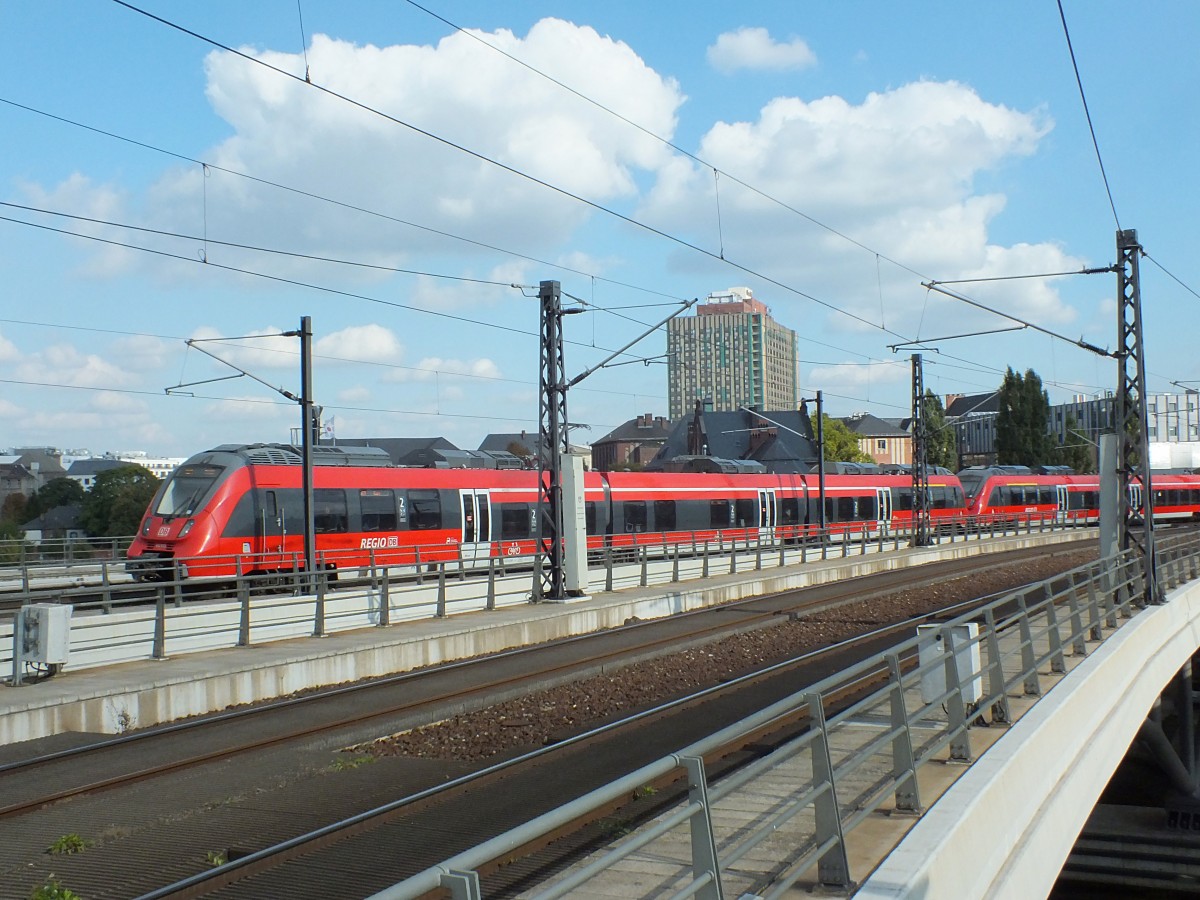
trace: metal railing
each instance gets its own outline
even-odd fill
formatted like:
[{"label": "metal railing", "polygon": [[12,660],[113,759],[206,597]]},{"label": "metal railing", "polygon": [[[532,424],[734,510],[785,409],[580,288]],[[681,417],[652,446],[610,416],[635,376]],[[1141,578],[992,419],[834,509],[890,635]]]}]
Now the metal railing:
[{"label": "metal railing", "polygon": [[[48,603],[72,605],[70,665],[72,669],[237,646],[243,647],[283,639],[326,634],[525,603],[531,598],[532,556],[505,556],[429,561],[408,547],[409,564],[391,565],[387,554],[371,551],[366,566],[345,567],[346,557],[333,553],[319,553],[317,573],[303,573],[296,559],[288,569],[267,574],[250,574],[257,561],[248,554],[238,558],[236,575],[228,579],[191,579],[180,577],[189,560],[174,560],[164,581],[131,585],[120,585],[107,575],[98,585],[26,590],[19,594],[21,605]],[[907,530],[862,528],[783,538],[754,532],[636,533],[637,542],[592,550],[591,585],[606,592],[808,564],[812,562],[902,549],[912,537]],[[1032,519],[1022,522],[982,521],[934,535],[936,541],[950,543],[1060,527],[1049,521]],[[0,614],[0,669],[11,665],[13,617]]]},{"label": "metal railing", "polygon": [[[1009,695],[1040,696],[1047,676],[1067,671],[1067,658],[1085,655],[1089,647],[1136,613],[1144,582],[1138,556],[1131,551],[1083,566],[1043,583],[1015,591],[790,696],[705,739],[689,745],[575,801],[467,851],[375,895],[373,900],[400,900],[445,887],[456,900],[483,897],[478,870],[596,810],[610,808],[648,784],[676,775],[687,783],[687,799],[638,830],[522,896],[553,899],[578,893],[595,877],[612,886],[615,868],[635,856],[641,873],[658,872],[650,896],[715,898],[721,896],[781,897],[803,878],[837,892],[850,890],[852,880],[846,836],[880,809],[916,816],[923,810],[916,772],[933,761],[971,761],[971,724],[1009,724]],[[804,715],[810,726],[804,734],[713,784],[707,779],[703,760],[743,742],[769,725]],[[1200,577],[1200,537],[1187,536],[1160,541],[1160,581],[1169,588]]]}]

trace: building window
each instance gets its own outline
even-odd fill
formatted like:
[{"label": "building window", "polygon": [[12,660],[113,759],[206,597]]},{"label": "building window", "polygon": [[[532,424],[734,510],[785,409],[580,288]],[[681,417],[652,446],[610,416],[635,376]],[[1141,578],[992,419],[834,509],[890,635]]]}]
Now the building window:
[{"label": "building window", "polygon": [[881,451],[885,451],[887,448],[887,443],[886,439],[877,439],[877,450]]}]

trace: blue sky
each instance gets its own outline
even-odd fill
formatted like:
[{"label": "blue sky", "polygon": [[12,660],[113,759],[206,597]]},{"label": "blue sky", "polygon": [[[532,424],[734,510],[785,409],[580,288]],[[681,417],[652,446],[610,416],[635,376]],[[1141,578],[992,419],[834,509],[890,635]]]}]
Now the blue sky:
[{"label": "blue sky", "polygon": [[[590,311],[565,319],[567,374],[588,369],[689,299],[745,285],[800,337],[802,391],[824,390],[830,413],[905,416],[910,396],[909,350],[891,344],[1008,327],[1013,323],[922,288],[921,281],[1072,271],[1113,262],[1117,224],[1098,167],[1056,3],[762,3],[316,2],[291,0],[183,4],[143,0],[132,5],[296,75],[329,89],[393,118],[355,106],[107,0],[1,0],[0,14],[0,254],[6,300],[0,314],[0,446],[50,446],[187,455],[220,443],[287,440],[299,413],[269,386],[299,392],[297,341],[276,336],[311,315],[317,342],[314,387],[338,436],[440,435],[472,448],[489,432],[537,428],[538,282],[555,279]],[[1142,281],[1150,391],[1172,391],[1171,380],[1200,380],[1194,335],[1200,311],[1195,222],[1199,5],[1160,1],[1131,14],[1123,3],[1063,1],[1120,227],[1137,229],[1146,253]],[[936,342],[924,350],[926,385],[940,394],[994,390],[1006,366],[1038,371],[1055,402],[1116,389],[1116,364],[1032,330]],[[979,302],[1062,335],[1108,348],[1117,344],[1114,275],[977,283],[960,289]],[[571,391],[568,406],[578,440],[597,439],[635,414],[666,414],[666,366],[636,362],[597,371]],[[236,374],[185,344],[187,338],[265,337],[200,345],[259,377],[213,381],[169,397],[164,388]],[[662,332],[645,339],[626,360],[663,353]]]}]

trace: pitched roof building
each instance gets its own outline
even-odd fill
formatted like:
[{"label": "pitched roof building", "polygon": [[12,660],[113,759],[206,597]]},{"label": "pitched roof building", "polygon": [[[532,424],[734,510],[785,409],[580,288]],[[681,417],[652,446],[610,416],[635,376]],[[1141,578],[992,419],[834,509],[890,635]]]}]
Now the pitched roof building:
[{"label": "pitched roof building", "polygon": [[671,426],[666,418],[646,413],[622,424],[592,444],[592,467],[599,471],[610,471],[616,466],[625,464],[643,466],[650,462],[666,442],[671,432]]},{"label": "pitched roof building", "polygon": [[912,446],[911,435],[907,430],[868,413],[860,413],[840,420],[856,436],[860,450],[872,458],[876,464],[907,466],[912,465]]}]

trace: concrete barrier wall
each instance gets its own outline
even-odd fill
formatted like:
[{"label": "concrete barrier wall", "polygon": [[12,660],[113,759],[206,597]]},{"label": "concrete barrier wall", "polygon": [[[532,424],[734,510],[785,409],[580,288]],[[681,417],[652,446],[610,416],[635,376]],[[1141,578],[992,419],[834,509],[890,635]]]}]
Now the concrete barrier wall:
[{"label": "concrete barrier wall", "polygon": [[925,900],[960,900],[965,897],[1023,899],[1048,895],[1088,816],[1161,691],[1200,646],[1200,583],[1194,582],[1170,593],[1167,604],[1140,611],[1043,697],[942,796],[859,889],[855,898],[921,898]]}]

